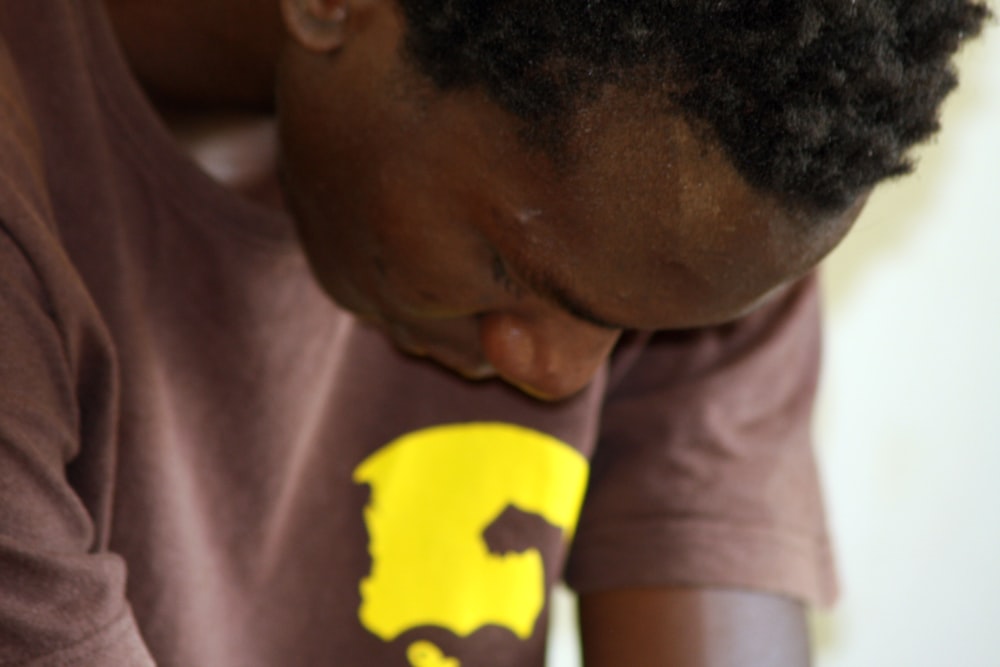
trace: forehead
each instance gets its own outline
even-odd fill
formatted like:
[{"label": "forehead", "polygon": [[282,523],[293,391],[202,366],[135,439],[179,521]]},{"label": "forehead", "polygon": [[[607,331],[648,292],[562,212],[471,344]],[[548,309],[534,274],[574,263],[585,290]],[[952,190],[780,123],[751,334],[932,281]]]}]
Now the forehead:
[{"label": "forehead", "polygon": [[392,131],[380,130],[381,160],[404,172],[396,181],[412,183],[411,194],[425,198],[432,192],[439,210],[465,215],[517,271],[546,277],[587,299],[608,320],[648,329],[694,326],[733,318],[765,292],[807,271],[838,239],[810,231],[828,224],[794,218],[777,201],[750,188],[718,148],[652,95],[610,87],[566,120],[565,159],[555,159],[536,144],[524,142],[525,122],[505,112],[477,89],[441,92],[398,60],[387,78]]},{"label": "forehead", "polygon": [[438,115],[439,129],[427,135],[453,136],[452,162],[466,174],[485,172],[477,197],[486,195],[492,208],[485,232],[512,264],[526,272],[547,273],[554,281],[588,297],[605,319],[643,328],[670,328],[703,324],[730,318],[763,293],[810,268],[821,252],[779,203],[750,189],[721,152],[691,129],[683,118],[638,95],[611,90],[568,121],[566,159],[554,161],[539,149],[520,141],[518,122],[475,96],[449,96],[449,101],[429,108],[428,113]]}]

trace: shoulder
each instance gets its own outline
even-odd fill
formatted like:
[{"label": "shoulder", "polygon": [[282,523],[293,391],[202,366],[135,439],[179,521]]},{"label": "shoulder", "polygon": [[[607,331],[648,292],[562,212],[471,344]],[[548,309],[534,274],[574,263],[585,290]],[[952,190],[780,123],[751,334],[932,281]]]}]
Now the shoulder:
[{"label": "shoulder", "polygon": [[8,218],[16,213],[11,209],[45,208],[42,150],[38,132],[22,84],[17,65],[13,59],[1,32],[0,34],[0,217]]},{"label": "shoulder", "polygon": [[67,253],[56,223],[46,157],[41,134],[25,84],[29,81],[0,31],[0,264],[0,286],[6,297],[0,316],[10,318],[12,298],[37,301],[40,311],[62,322],[79,320],[78,311],[89,303],[89,297]]}]

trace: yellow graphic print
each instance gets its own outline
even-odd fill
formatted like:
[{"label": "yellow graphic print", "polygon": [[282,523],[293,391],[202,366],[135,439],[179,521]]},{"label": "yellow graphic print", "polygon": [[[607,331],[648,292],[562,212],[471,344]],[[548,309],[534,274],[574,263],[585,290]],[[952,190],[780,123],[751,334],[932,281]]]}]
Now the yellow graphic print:
[{"label": "yellow graphic print", "polygon": [[446,657],[439,648],[432,643],[427,641],[416,641],[408,648],[407,655],[408,659],[413,667],[460,667],[459,662],[453,658]]},{"label": "yellow graphic print", "polygon": [[[387,642],[407,631],[424,626],[443,627],[464,638],[485,625],[505,626],[522,639],[529,638],[545,602],[544,561],[535,547],[517,553],[491,554],[483,533],[509,506],[541,517],[569,536],[575,528],[589,472],[585,458],[570,446],[546,434],[505,423],[475,423],[434,427],[402,436],[368,458],[354,472],[354,482],[371,486],[371,496],[364,515],[370,539],[371,570],[360,586],[362,600],[359,615],[363,626]],[[409,646],[408,659],[413,667],[458,667],[458,661],[446,656],[431,642],[419,641]]]}]

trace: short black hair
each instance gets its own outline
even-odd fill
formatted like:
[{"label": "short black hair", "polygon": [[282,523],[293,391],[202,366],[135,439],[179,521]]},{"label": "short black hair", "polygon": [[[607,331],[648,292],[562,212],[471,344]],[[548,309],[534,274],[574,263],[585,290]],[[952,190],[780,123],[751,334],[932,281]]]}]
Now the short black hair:
[{"label": "short black hair", "polygon": [[667,101],[721,147],[749,184],[794,206],[825,210],[842,209],[878,181],[913,170],[907,149],[937,132],[940,103],[958,81],[950,59],[966,39],[979,33],[990,12],[984,2],[964,0],[397,0],[407,23],[406,49],[419,68],[442,90],[480,86],[502,107],[533,125],[557,134],[574,108],[606,84],[637,85],[655,93],[659,86]]}]

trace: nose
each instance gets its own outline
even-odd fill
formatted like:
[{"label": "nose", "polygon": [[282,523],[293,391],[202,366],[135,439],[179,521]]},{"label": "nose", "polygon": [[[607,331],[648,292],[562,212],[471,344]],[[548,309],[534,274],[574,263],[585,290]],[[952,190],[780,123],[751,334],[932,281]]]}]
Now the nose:
[{"label": "nose", "polygon": [[488,361],[503,379],[528,394],[546,400],[556,400],[569,397],[582,389],[589,383],[608,356],[621,332],[595,326],[558,311],[544,314],[521,314],[506,312],[495,312],[482,315],[479,322],[479,332],[481,348]]}]

